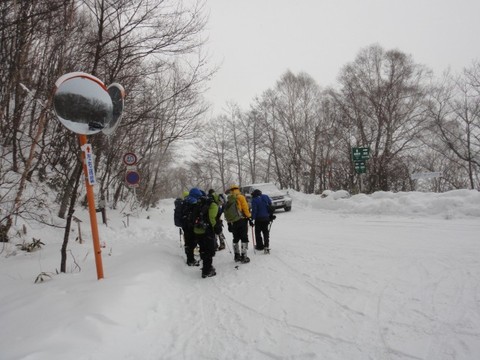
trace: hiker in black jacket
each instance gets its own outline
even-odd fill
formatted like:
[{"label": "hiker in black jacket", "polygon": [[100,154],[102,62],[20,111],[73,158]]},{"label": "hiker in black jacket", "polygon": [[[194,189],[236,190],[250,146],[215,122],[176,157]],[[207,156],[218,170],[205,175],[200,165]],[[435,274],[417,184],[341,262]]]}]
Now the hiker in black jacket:
[{"label": "hiker in black jacket", "polygon": [[215,234],[214,230],[216,223],[218,208],[217,204],[202,191],[197,188],[192,188],[186,200],[192,207],[192,215],[188,221],[193,230],[194,238],[200,249],[200,256],[203,262],[202,273],[202,278],[211,277],[216,275],[216,271],[212,264],[216,249],[215,248]]}]

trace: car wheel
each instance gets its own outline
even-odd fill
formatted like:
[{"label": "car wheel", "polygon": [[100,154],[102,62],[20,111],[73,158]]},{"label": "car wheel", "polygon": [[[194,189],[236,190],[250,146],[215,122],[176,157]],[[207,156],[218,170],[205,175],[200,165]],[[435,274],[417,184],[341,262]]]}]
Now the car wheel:
[{"label": "car wheel", "polygon": [[284,210],[287,212],[291,210],[291,206],[287,206],[289,207],[285,207]]}]

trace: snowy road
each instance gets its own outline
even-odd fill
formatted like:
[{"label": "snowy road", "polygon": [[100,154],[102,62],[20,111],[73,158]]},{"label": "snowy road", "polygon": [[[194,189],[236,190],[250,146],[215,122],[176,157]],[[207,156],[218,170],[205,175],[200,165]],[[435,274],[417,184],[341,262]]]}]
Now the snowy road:
[{"label": "snowy road", "polygon": [[347,217],[298,209],[295,213],[280,213],[272,229],[272,255],[257,254],[251,256],[253,262],[232,272],[232,263],[226,252],[217,254],[215,261],[219,274],[201,294],[202,314],[214,314],[202,318],[212,336],[207,338],[207,346],[201,346],[205,339],[193,346],[191,356],[201,348],[205,349],[202,356],[210,359],[212,347],[219,354],[218,338],[226,351],[219,358],[252,359],[262,358],[287,359],[320,358],[325,359],[474,359],[480,354],[480,260],[478,236],[480,225],[467,221],[452,221],[429,219],[417,220],[352,216]]},{"label": "snowy road", "polygon": [[480,222],[477,217],[384,215],[323,210],[299,199],[289,213],[279,211],[271,231],[271,255],[248,250],[252,262],[236,266],[228,247],[213,258],[218,276],[202,280],[199,267],[186,267],[177,229],[172,224],[172,201],[138,217],[131,217],[128,229],[111,211],[108,228],[101,227],[101,238],[108,243],[103,255],[105,280],[96,281],[90,244],[71,243],[72,253],[83,268],[81,272],[57,277],[40,285],[32,285],[32,265],[41,263],[42,269],[57,266],[59,244],[49,244],[41,254],[4,259],[0,263],[3,294],[0,298],[0,319],[3,325],[0,333],[0,359],[49,360],[72,358],[83,360],[124,359],[132,360],[187,359],[254,359],[411,360],[476,360],[480,358]]},{"label": "snowy road", "polygon": [[[177,267],[174,296],[167,301],[160,295],[157,311],[163,315],[159,317],[168,324],[169,341],[162,340],[160,348],[149,354],[147,358],[172,359],[386,359],[476,359],[480,353],[480,267],[479,222],[467,220],[421,219],[380,216],[341,215],[317,210],[298,208],[289,213],[277,212],[277,219],[272,227],[271,255],[250,251],[252,262],[236,268],[228,249],[218,253],[214,260],[218,275],[211,279],[200,279],[198,269],[185,267],[180,259],[164,265]],[[173,231],[168,233],[171,238],[172,254],[182,255]],[[178,321],[168,318],[169,310],[179,304],[180,308],[173,311]],[[142,337],[151,335],[154,325]]]}]

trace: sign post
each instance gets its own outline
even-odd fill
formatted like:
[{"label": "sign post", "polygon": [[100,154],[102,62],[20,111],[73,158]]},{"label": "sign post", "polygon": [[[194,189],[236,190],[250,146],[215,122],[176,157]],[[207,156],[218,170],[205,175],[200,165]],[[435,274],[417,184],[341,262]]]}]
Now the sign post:
[{"label": "sign post", "polygon": [[118,125],[123,111],[125,92],[122,86],[116,83],[112,84],[107,88],[101,80],[92,75],[80,71],[63,75],[55,82],[54,107],[55,113],[59,121],[68,129],[78,134],[82,153],[83,166],[91,226],[97,274],[98,279],[104,278],[100,245],[93,187],[96,183],[92,147],[87,141],[87,135],[95,134],[101,131],[108,135],[114,132]]},{"label": "sign post", "polygon": [[86,168],[86,173],[85,175],[90,185],[96,185],[94,166],[93,158],[93,154],[91,144],[87,143],[86,144],[86,139],[85,137],[85,142],[83,145],[81,139],[81,148],[83,151],[84,160],[84,164]]},{"label": "sign post", "polygon": [[[96,268],[97,272],[97,278],[101,280],[104,276],[103,271],[100,242],[99,239],[98,226],[96,214],[94,191],[93,190],[93,185],[95,182],[94,173],[92,180],[92,175],[89,170],[87,150],[83,153],[84,163],[84,171],[86,179],[86,186],[87,198],[92,234],[95,257]],[[87,139],[86,135],[79,134],[80,144],[82,148],[90,149],[91,153],[91,147],[89,148],[87,143]]]},{"label": "sign post", "polygon": [[354,163],[354,168],[356,173],[359,174],[366,173],[366,160],[368,160],[370,156],[370,148],[366,147],[360,147],[358,148],[352,148],[352,159]]},{"label": "sign post", "polygon": [[137,157],[134,153],[130,152],[124,154],[123,159],[124,162],[127,166],[125,178],[127,185],[134,188],[139,186],[140,176],[138,172],[137,171],[137,167],[136,165],[137,161]]},{"label": "sign post", "polygon": [[352,160],[354,164],[354,167],[355,173],[359,175],[359,191],[362,192],[363,185],[362,180],[362,174],[365,174],[367,169],[366,165],[366,161],[370,158],[370,148],[368,147],[358,147],[356,148],[352,148]]}]

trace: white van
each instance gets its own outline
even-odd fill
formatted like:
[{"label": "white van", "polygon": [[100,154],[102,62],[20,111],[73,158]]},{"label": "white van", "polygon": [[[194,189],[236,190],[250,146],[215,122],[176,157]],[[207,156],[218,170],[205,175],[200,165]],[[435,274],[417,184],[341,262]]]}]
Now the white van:
[{"label": "white van", "polygon": [[287,194],[289,193],[278,189],[276,185],[272,183],[259,183],[257,184],[253,184],[241,187],[240,190],[245,196],[250,205],[252,191],[253,192],[256,189],[258,189],[264,194],[268,195],[272,201],[272,204],[275,210],[283,208],[286,211],[290,211],[292,207],[292,198]]}]

